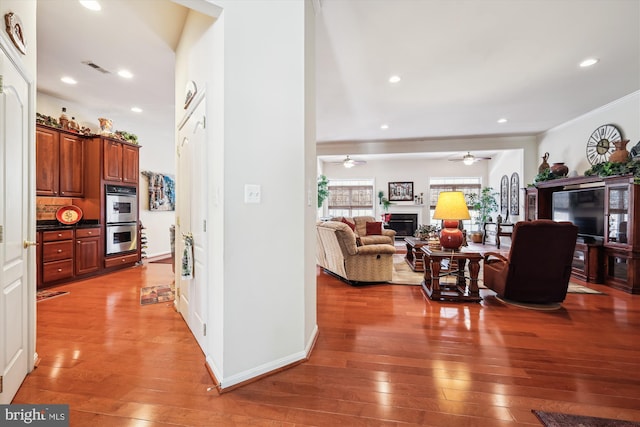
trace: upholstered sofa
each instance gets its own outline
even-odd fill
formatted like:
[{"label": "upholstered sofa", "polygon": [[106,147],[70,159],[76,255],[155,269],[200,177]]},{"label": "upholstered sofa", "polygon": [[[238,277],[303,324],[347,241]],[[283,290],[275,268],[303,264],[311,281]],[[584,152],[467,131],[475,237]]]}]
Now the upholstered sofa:
[{"label": "upholstered sofa", "polygon": [[377,244],[357,245],[355,232],[346,224],[338,221],[317,222],[316,256],[318,265],[327,271],[338,276],[352,285],[374,282],[384,282],[392,280],[394,246],[389,244]]},{"label": "upholstered sofa", "polygon": [[[333,221],[343,222],[343,220],[350,223],[351,228],[354,229],[356,237],[361,245],[380,244],[388,244],[393,245],[395,240],[396,230],[384,229],[381,222],[377,221],[373,216],[357,216],[355,217],[338,217],[330,219]],[[369,223],[370,231],[371,232],[367,233],[367,223]],[[371,231],[373,227],[376,231]]]}]

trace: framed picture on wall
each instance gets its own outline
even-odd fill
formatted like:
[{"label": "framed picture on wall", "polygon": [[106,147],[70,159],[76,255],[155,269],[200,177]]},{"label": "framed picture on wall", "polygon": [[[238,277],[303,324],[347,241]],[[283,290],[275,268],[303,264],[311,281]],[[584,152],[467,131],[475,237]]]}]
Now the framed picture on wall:
[{"label": "framed picture on wall", "polygon": [[413,201],[414,199],[413,182],[388,182],[389,192],[388,190],[389,197],[389,201]]},{"label": "framed picture on wall", "polygon": [[500,211],[501,215],[505,221],[508,216],[509,208],[509,179],[507,175],[503,175],[501,179],[500,192]]},{"label": "framed picture on wall", "polygon": [[510,182],[510,213],[513,215],[519,215],[519,176],[517,172],[515,172],[511,175]]}]

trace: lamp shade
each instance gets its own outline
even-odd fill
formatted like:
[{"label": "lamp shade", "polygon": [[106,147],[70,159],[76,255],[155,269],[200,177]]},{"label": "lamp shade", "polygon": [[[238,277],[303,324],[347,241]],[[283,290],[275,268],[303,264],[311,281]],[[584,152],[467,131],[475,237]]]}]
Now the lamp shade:
[{"label": "lamp shade", "polygon": [[466,220],[470,219],[470,216],[465,198],[463,193],[458,191],[451,191],[449,192],[443,192],[439,193],[436,207],[434,212],[433,219],[448,220]]},{"label": "lamp shade", "polygon": [[460,220],[471,219],[464,196],[462,192],[452,191],[450,192],[440,192],[434,213],[433,218],[444,220],[444,227],[440,233],[440,244],[445,249],[454,250],[458,250],[464,241],[464,237],[462,232],[458,227]]}]

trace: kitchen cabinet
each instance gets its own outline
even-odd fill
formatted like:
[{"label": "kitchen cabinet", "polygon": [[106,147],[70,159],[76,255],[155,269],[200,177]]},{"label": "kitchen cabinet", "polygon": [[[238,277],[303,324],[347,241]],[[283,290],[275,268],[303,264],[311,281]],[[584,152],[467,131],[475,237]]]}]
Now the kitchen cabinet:
[{"label": "kitchen cabinet", "polygon": [[73,241],[74,233],[71,228],[66,230],[46,231],[42,233],[42,280],[43,284],[73,277],[74,272],[73,267]]},{"label": "kitchen cabinet", "polygon": [[38,125],[36,129],[36,192],[37,196],[70,197],[84,197],[84,136]]},{"label": "kitchen cabinet", "polygon": [[78,276],[95,272],[100,270],[101,258],[101,250],[100,227],[90,228],[77,229],[75,232],[76,245],[75,250],[75,275]]},{"label": "kitchen cabinet", "polygon": [[103,179],[107,181],[111,181],[123,183],[138,183],[139,167],[139,146],[119,141],[103,138]]}]

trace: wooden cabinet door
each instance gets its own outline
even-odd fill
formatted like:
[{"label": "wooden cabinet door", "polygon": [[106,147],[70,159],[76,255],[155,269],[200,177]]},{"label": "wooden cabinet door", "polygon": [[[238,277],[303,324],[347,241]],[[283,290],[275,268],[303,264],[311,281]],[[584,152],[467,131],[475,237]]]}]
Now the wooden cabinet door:
[{"label": "wooden cabinet door", "polygon": [[137,183],[139,174],[139,158],[138,147],[134,147],[123,143],[122,148],[122,159],[123,163],[122,174],[122,181],[129,183]]},{"label": "wooden cabinet door", "polygon": [[104,180],[116,181],[121,182],[122,180],[122,161],[123,151],[122,144],[116,141],[104,140],[103,153],[103,162]]},{"label": "wooden cabinet door", "polygon": [[100,238],[98,235],[97,237],[79,238],[76,239],[75,257],[75,275],[81,275],[97,271],[100,269],[101,262],[100,255]]},{"label": "wooden cabinet door", "polygon": [[41,196],[58,196],[59,186],[59,133],[53,130],[37,127],[36,132],[36,195]]},{"label": "wooden cabinet door", "polygon": [[60,134],[59,181],[59,192],[60,196],[69,197],[84,197],[84,140],[79,136],[63,133]]}]

